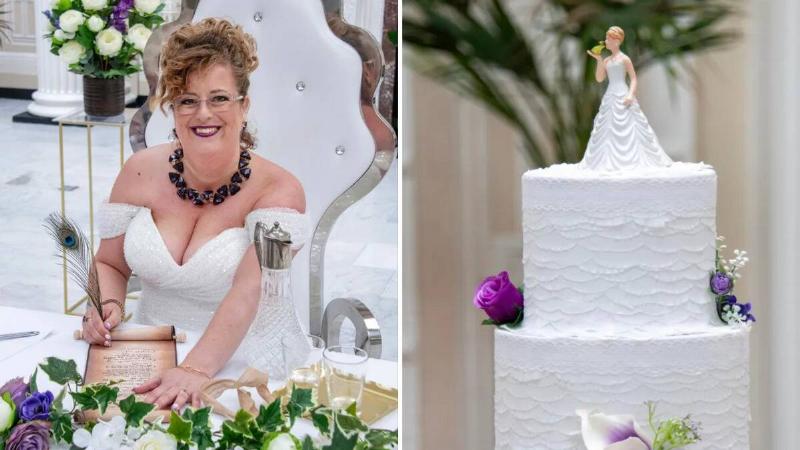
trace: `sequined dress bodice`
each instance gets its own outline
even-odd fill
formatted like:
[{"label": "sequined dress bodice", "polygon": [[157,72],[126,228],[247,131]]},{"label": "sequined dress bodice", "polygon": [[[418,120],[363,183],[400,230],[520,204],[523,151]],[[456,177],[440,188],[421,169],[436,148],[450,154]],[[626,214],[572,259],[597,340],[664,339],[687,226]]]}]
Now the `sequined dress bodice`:
[{"label": "sequined dress bodice", "polygon": [[205,329],[220,303],[232,286],[234,276],[242,258],[252,242],[255,225],[258,221],[269,223],[279,221],[284,228],[291,233],[294,246],[300,247],[308,237],[308,217],[290,209],[280,208],[257,209],[247,215],[244,227],[226,229],[200,247],[184,265],[177,264],[163,241],[149,208],[119,203],[103,203],[98,211],[100,237],[104,239],[125,234],[124,245],[124,256],[128,265],[141,281],[142,293],[134,320],[138,323],[149,324],[169,324],[185,330],[201,331]]}]

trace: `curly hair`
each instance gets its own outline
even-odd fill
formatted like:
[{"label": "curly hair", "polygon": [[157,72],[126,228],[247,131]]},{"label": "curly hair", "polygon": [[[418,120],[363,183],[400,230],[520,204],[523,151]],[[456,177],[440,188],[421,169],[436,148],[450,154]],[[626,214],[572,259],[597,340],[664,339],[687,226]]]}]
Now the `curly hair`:
[{"label": "curly hair", "polygon": [[[255,39],[239,26],[223,19],[207,18],[197,23],[185,24],[173,33],[163,47],[160,56],[160,67],[161,71],[155,101],[161,109],[185,92],[189,75],[205,70],[216,64],[226,64],[232,69],[240,95],[247,96],[250,84],[249,76],[258,67],[258,60]],[[246,128],[242,133],[242,145],[250,148],[255,147],[255,138]]]}]

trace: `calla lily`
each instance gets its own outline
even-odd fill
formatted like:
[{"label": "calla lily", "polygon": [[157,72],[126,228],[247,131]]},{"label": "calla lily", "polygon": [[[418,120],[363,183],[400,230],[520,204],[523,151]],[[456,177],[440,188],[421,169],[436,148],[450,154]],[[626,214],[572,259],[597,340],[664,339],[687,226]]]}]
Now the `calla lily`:
[{"label": "calla lily", "polygon": [[632,415],[606,415],[595,411],[579,410],[575,412],[581,417],[581,427],[582,437],[587,450],[652,450],[652,439],[648,433],[638,425]]}]

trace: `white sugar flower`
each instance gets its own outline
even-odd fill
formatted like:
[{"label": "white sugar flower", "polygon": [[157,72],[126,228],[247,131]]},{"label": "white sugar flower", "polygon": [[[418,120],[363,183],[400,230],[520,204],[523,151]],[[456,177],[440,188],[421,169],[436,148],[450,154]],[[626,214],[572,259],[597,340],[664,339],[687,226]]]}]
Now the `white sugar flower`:
[{"label": "white sugar flower", "polygon": [[103,19],[97,15],[92,15],[87,22],[87,26],[91,31],[96,33],[101,31],[105,27],[105,23]]},{"label": "white sugar flower", "polygon": [[82,4],[85,10],[92,11],[96,11],[101,10],[108,5],[108,0],[82,0]]},{"label": "white sugar flower", "polygon": [[121,33],[113,27],[104,30],[98,33],[95,40],[95,45],[100,55],[112,57],[118,54],[123,44],[123,38]]},{"label": "white sugar flower", "polygon": [[143,51],[146,45],[146,44],[152,33],[151,30],[142,24],[136,24],[129,29],[126,39],[129,42],[138,50]]},{"label": "white sugar flower", "polygon": [[645,430],[640,427],[631,415],[606,415],[595,411],[579,410],[575,412],[581,417],[581,429],[583,441],[587,450],[649,450],[652,445],[652,439]]},{"label": "white sugar flower", "polygon": [[59,16],[59,25],[62,30],[67,33],[75,33],[80,26],[84,23],[85,19],[84,14],[76,10],[68,10]]},{"label": "white sugar flower", "polygon": [[154,429],[149,431],[139,438],[134,445],[134,450],[173,450],[177,449],[177,442],[175,437],[169,434]]},{"label": "white sugar flower", "polygon": [[162,0],[135,0],[134,5],[135,9],[140,12],[146,14],[151,14],[163,3]]},{"label": "white sugar flower", "polygon": [[93,428],[91,433],[85,429],[81,428],[75,431],[73,435],[73,443],[75,446],[89,450],[116,450],[121,448],[125,434],[125,420],[120,416],[115,416],[108,422],[99,421]]},{"label": "white sugar flower", "polygon": [[58,52],[60,59],[67,65],[78,63],[85,54],[86,50],[81,44],[74,40],[71,40],[62,45]]}]

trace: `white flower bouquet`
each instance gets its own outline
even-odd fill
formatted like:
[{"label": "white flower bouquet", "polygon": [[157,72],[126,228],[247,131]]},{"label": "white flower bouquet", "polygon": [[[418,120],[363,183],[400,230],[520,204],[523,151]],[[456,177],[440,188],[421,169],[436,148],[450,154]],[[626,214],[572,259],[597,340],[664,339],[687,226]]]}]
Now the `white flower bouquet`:
[{"label": "white flower bouquet", "polygon": [[59,56],[71,72],[94,78],[115,78],[130,75],[141,70],[140,57],[153,29],[163,23],[164,19],[161,15],[164,5],[163,0],[53,0],[51,9],[43,12],[47,18],[49,32],[44,36],[51,41],[51,53]]}]

